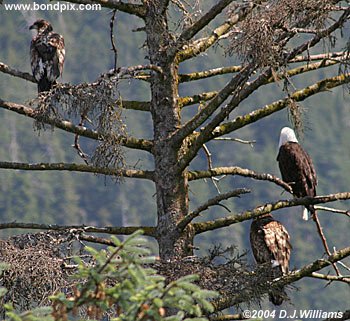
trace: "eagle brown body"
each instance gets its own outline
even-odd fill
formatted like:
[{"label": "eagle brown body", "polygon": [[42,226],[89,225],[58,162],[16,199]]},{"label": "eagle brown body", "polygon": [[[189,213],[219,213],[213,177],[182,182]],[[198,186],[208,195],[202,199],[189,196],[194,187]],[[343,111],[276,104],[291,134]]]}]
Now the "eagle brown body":
[{"label": "eagle brown body", "polygon": [[[288,233],[284,226],[278,221],[273,218],[271,214],[266,214],[253,220],[250,230],[250,240],[252,251],[258,265],[266,264],[269,268],[268,277],[272,280],[288,273],[289,269],[289,265],[290,255],[292,247],[290,243],[290,238]],[[282,286],[282,288],[271,289],[269,293],[269,300],[275,305],[281,305],[287,296]]]},{"label": "eagle brown body", "polygon": [[[287,183],[291,186],[294,197],[304,197],[306,196],[315,197],[316,195],[317,178],[314,166],[311,158],[298,142],[292,129],[286,127],[282,129],[280,138],[279,151],[277,158],[283,181]],[[314,207],[311,205],[306,206],[306,207],[310,214],[314,215],[315,211]],[[307,220],[307,214],[302,216]]]},{"label": "eagle brown body", "polygon": [[50,90],[58,77],[62,75],[63,67],[65,56],[65,47],[64,40],[62,36],[52,31],[53,29],[50,23],[46,20],[40,19],[28,28],[37,30],[37,35],[32,39],[30,48],[31,64],[32,72],[34,77],[38,83],[38,92],[46,91]]}]

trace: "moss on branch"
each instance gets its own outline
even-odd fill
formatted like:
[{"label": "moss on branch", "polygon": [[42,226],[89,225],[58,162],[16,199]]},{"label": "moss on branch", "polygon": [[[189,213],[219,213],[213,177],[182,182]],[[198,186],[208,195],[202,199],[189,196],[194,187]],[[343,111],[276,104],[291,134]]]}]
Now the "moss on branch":
[{"label": "moss on branch", "polygon": [[212,134],[212,136],[208,135],[205,141],[208,141],[215,137],[218,137],[229,133],[268,116],[287,107],[291,99],[296,102],[302,101],[309,97],[321,92],[327,91],[340,85],[345,84],[350,82],[350,74],[348,73],[337,76],[329,78],[324,79],[318,82],[303,89],[299,90],[294,93],[289,97],[275,102],[264,107],[256,110],[248,114],[241,116],[236,117],[232,122],[225,123],[217,127]]},{"label": "moss on branch", "polygon": [[279,178],[271,174],[267,173],[259,173],[249,169],[243,168],[236,166],[231,167],[220,167],[202,171],[188,171],[188,181],[209,178],[216,176],[227,175],[236,175],[253,178],[259,180],[266,180],[272,182],[285,189],[286,191],[291,192],[291,187]]},{"label": "moss on branch", "polygon": [[138,170],[130,169],[123,169],[103,168],[94,166],[90,166],[85,164],[65,163],[28,163],[6,162],[0,162],[0,168],[5,169],[21,170],[32,171],[69,171],[90,173],[114,176],[118,176],[130,178],[135,178],[152,180],[154,179],[154,175],[153,171]]},{"label": "moss on branch", "polygon": [[156,233],[156,228],[149,226],[139,226],[121,227],[113,226],[99,227],[83,225],[68,225],[46,224],[27,223],[15,222],[10,222],[8,223],[0,223],[0,230],[5,229],[23,229],[56,230],[68,230],[80,230],[84,232],[95,233],[101,233],[117,235],[130,235],[136,231],[141,229],[144,231],[143,235],[155,237]]},{"label": "moss on branch", "polygon": [[[68,132],[76,134],[92,139],[96,140],[100,140],[101,135],[97,131],[89,129],[83,126],[78,126],[69,121],[57,119],[49,118],[41,119],[40,115],[37,114],[34,109],[23,105],[5,101],[0,98],[0,108],[6,109],[36,120],[44,122],[46,124],[50,125]],[[126,136],[122,137],[119,137],[121,145],[130,148],[143,150],[147,151],[151,151],[153,144],[151,141],[144,139],[138,139],[133,137]]]},{"label": "moss on branch", "polygon": [[[284,286],[295,282],[306,277],[312,276],[312,273],[320,270],[324,268],[349,256],[350,254],[350,247],[346,247],[336,252],[332,255],[325,259],[319,259],[309,264],[298,270],[292,272],[282,277],[271,282],[271,284],[266,283],[266,286],[259,287],[260,294],[267,293],[271,288],[271,286],[275,287]],[[242,303],[246,297],[251,295],[251,289],[246,289],[238,293],[231,293],[230,291],[222,292],[221,291],[219,299],[214,300],[211,302],[214,306],[216,311],[220,311],[235,305]]]},{"label": "moss on branch", "polygon": [[350,199],[350,192],[343,192],[341,193],[331,194],[323,196],[311,197],[298,198],[287,200],[281,200],[274,203],[268,203],[264,205],[256,207],[252,210],[248,210],[241,213],[210,221],[194,223],[193,224],[194,229],[196,234],[198,234],[224,227],[248,220],[258,216],[278,210],[283,208],[292,207],[303,205],[314,205],[316,204],[332,202],[340,200],[346,200]]}]

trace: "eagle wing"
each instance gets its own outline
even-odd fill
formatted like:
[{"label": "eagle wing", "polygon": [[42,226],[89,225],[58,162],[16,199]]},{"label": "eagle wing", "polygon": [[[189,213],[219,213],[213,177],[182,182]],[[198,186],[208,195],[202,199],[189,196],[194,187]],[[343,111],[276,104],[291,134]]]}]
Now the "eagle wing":
[{"label": "eagle wing", "polygon": [[317,178],[313,163],[310,157],[298,143],[290,142],[281,146],[279,152],[277,159],[282,177],[284,181],[290,184],[293,190],[293,194],[298,197],[311,196],[315,196],[316,192]]},{"label": "eagle wing", "polygon": [[48,44],[50,48],[50,52],[52,49],[53,57],[52,55],[53,70],[52,75],[54,79],[53,80],[57,79],[58,77],[62,75],[63,71],[63,67],[65,58],[65,47],[64,40],[62,36],[56,33],[50,33],[48,39]]},{"label": "eagle wing", "polygon": [[[289,261],[290,257],[291,247],[289,235],[287,231],[281,223],[276,220],[269,214],[252,221],[250,232],[250,241],[254,256],[258,264],[267,264],[268,270],[267,269],[268,276],[271,280],[281,276],[289,271]],[[281,305],[286,298],[288,297],[284,290],[283,286],[276,286],[278,287],[271,288],[269,292],[269,300],[275,305]]]},{"label": "eagle wing", "polygon": [[51,32],[45,35],[39,35],[32,40],[30,49],[31,57],[31,65],[33,74],[38,83],[47,80],[49,88],[45,88],[49,90],[51,86],[60,75],[62,75],[65,56],[65,49],[64,40],[62,36],[56,33]]},{"label": "eagle wing", "polygon": [[276,221],[272,221],[263,227],[264,237],[265,242],[275,261],[272,265],[280,266],[283,274],[288,273],[289,269],[289,264],[291,248],[290,239],[288,232],[285,228],[280,222]]},{"label": "eagle wing", "polygon": [[258,264],[271,263],[273,268],[279,266],[283,274],[288,273],[289,267],[290,254],[292,248],[289,235],[284,226],[279,222],[273,219],[274,218],[268,219],[263,218],[255,221],[254,220],[251,226],[250,237],[252,250],[255,258]]}]

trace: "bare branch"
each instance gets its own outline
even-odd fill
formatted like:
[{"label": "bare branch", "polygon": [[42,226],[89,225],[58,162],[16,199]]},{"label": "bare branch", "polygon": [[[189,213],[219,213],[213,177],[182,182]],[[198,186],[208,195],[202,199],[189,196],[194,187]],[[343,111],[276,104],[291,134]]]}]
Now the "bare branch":
[{"label": "bare branch", "polygon": [[[313,213],[313,219],[316,225],[318,233],[320,237],[326,253],[329,257],[331,254],[327,241],[325,236],[323,232],[323,229],[320,222],[318,218],[317,212]],[[340,272],[335,263],[332,263],[332,265],[335,271],[338,276],[340,275]]]},{"label": "bare branch", "polygon": [[289,61],[289,63],[306,62],[321,60],[329,60],[344,57],[344,52],[333,52],[329,53],[322,54],[308,55],[303,55],[297,56]]},{"label": "bare branch", "polygon": [[156,231],[155,227],[148,226],[130,227],[114,227],[116,226],[99,227],[83,225],[67,225],[67,226],[52,224],[45,224],[27,223],[12,222],[8,223],[0,223],[0,230],[5,229],[11,229],[15,228],[24,229],[54,230],[82,230],[83,232],[96,233],[101,233],[117,235],[129,235],[140,229],[144,231],[143,235],[154,237],[156,236]]},{"label": "bare branch", "polygon": [[244,82],[246,82],[252,72],[253,68],[250,64],[242,69],[240,73],[239,73],[234,77],[231,80],[206,106],[191,119],[180,128],[173,136],[175,140],[181,142],[185,137],[189,135],[197,128],[205,122],[216,110],[233,92],[242,86]]},{"label": "bare branch", "polygon": [[[349,256],[350,254],[350,247],[346,247],[338,251],[326,259],[319,259],[309,264],[298,270],[292,272],[286,275],[271,282],[271,284],[267,284],[264,288],[264,292],[267,293],[271,288],[271,286],[275,287],[279,287],[294,283],[299,280],[312,275],[312,273],[320,270],[324,268]],[[215,311],[220,311],[226,308],[242,303],[245,297],[249,296],[251,289],[246,289],[239,293],[232,293],[228,291],[227,293],[220,293],[220,298],[211,302],[214,305]]]},{"label": "bare branch", "polygon": [[242,66],[231,66],[227,67],[224,67],[212,69],[204,71],[195,72],[188,74],[180,74],[179,77],[179,81],[180,83],[198,80],[224,74],[234,73],[238,72],[242,70]]},{"label": "bare branch", "polygon": [[25,72],[20,71],[12,68],[5,64],[1,62],[0,63],[0,71],[7,74],[17,77],[36,83],[36,81],[32,74]]},{"label": "bare branch", "polygon": [[291,192],[291,187],[281,179],[271,174],[265,173],[259,173],[252,170],[247,169],[235,166],[236,167],[222,167],[214,168],[204,171],[188,171],[188,181],[194,180],[213,177],[213,176],[230,175],[237,175],[241,176],[248,177],[259,180],[266,180],[272,182],[285,189],[286,191]]},{"label": "bare branch", "polygon": [[178,40],[178,47],[183,45],[183,43],[191,39],[200,31],[209,24],[209,22],[213,20],[218,15],[231,3],[234,1],[232,0],[221,0],[215,5],[205,14],[197,21],[192,25],[190,27],[183,31]]},{"label": "bare branch", "polygon": [[247,144],[251,146],[252,148],[254,143],[255,145],[256,141],[257,140],[248,140],[250,141],[239,139],[240,138],[226,137],[218,137],[213,139],[215,140],[213,141],[232,141],[237,142],[243,144]]},{"label": "bare branch", "polygon": [[188,224],[195,218],[200,215],[200,213],[206,210],[210,207],[217,205],[219,205],[221,201],[226,200],[233,197],[240,197],[240,195],[252,192],[250,190],[245,188],[240,188],[242,189],[236,189],[227,193],[218,195],[214,198],[210,199],[205,203],[198,207],[198,208],[191,212],[183,219],[178,223],[177,228],[181,231],[183,231]]},{"label": "bare branch", "polygon": [[211,92],[205,92],[193,96],[181,97],[178,98],[178,103],[180,107],[183,107],[199,103],[210,100],[215,97],[218,93],[217,91],[213,91]]},{"label": "bare branch", "polygon": [[206,137],[205,142],[211,140],[212,138],[224,135],[257,121],[287,107],[290,100],[291,99],[296,102],[302,101],[309,97],[322,92],[327,91],[336,87],[350,82],[350,74],[348,73],[337,76],[329,78],[324,79],[314,84],[302,89],[295,92],[287,98],[278,101],[268,105],[260,109],[254,111],[250,113],[236,118],[231,122],[225,123],[217,127],[214,131],[211,136]]},{"label": "bare branch", "polygon": [[[220,124],[242,101],[248,97],[260,87],[266,84],[273,74],[273,69],[269,68],[254,80],[250,84],[247,80],[255,68],[253,64],[241,70],[222,91],[209,102],[205,107],[183,126],[183,128],[176,133],[176,139],[183,139],[187,136],[192,135],[190,139],[191,150],[189,148],[178,163],[180,169],[184,169],[195,156],[203,144],[215,137],[221,136],[221,130],[219,135],[215,134]],[[335,23],[321,33],[316,35],[310,40],[305,42],[290,52],[285,59],[287,61],[291,59],[314,46],[324,38],[328,36],[342,25],[350,13],[350,6]],[[212,115],[215,111],[231,94],[232,100],[216,114],[211,120],[201,131],[199,134],[191,135],[206,119]],[[330,87],[332,88],[348,81],[349,74],[345,74],[328,79]],[[244,116],[251,123],[266,116],[259,115],[255,120],[256,114],[253,112]],[[316,84],[322,85],[317,92],[327,90],[331,88],[324,88],[326,79]],[[291,96],[285,101],[286,105],[279,109],[271,111],[268,115],[276,111],[284,108],[290,100]],[[299,95],[294,101],[299,101],[298,98],[302,100],[315,93],[314,91],[302,99]],[[228,133],[242,127],[237,127],[224,133]],[[242,120],[242,117],[237,117],[236,120]],[[224,100],[218,99],[218,97],[225,98]],[[187,140],[185,144],[189,144]]]},{"label": "bare branch", "polygon": [[146,9],[143,5],[135,4],[128,3],[121,0],[63,0],[66,2],[81,4],[99,4],[103,7],[114,9],[130,14],[138,16],[142,19],[144,17],[146,13]]},{"label": "bare branch", "polygon": [[309,276],[313,278],[321,279],[329,281],[337,281],[344,282],[350,284],[350,275],[346,276],[341,276],[337,275],[337,276],[332,275],[328,275],[315,272],[314,272]]},{"label": "bare branch", "polygon": [[[80,136],[77,134],[76,133],[74,141],[73,148],[75,148],[80,158],[82,158],[86,165],[89,165],[88,160],[88,155],[82,151],[79,141]],[[77,126],[84,126],[84,122],[87,118],[86,115],[81,115],[81,119],[79,125]]]},{"label": "bare branch", "polygon": [[160,74],[164,74],[162,68],[156,65],[152,64],[148,64],[146,65],[138,65],[118,68],[117,70],[112,69],[108,71],[105,75],[110,76],[108,77],[115,76],[121,78],[127,75],[134,76],[135,73],[139,71],[150,70],[151,70]]},{"label": "bare branch", "polygon": [[117,69],[118,59],[118,52],[117,48],[115,44],[114,26],[114,23],[117,11],[116,8],[113,12],[112,16],[110,20],[110,39],[112,47],[111,50],[113,50],[114,54],[114,71],[115,73]]},{"label": "bare branch", "polygon": [[[234,73],[241,71],[243,67],[240,65],[236,65],[238,66],[233,66],[217,68],[212,69],[208,70],[195,72],[187,74],[179,74],[179,82],[186,82],[198,80],[215,76],[227,74]],[[334,52],[330,53],[311,55],[297,56],[289,61],[289,63],[306,62],[316,61],[323,60],[328,62],[332,61],[336,63],[340,62],[342,58],[345,58],[344,52]],[[289,76],[294,75],[293,71]],[[326,67],[320,64],[319,66]],[[308,69],[303,72],[309,71]],[[313,68],[313,70],[318,68]],[[302,67],[305,68],[305,66]]]},{"label": "bare branch", "polygon": [[221,36],[225,34],[235,25],[243,19],[248,15],[248,13],[252,11],[255,5],[252,0],[251,2],[245,4],[239,9],[237,13],[220,26],[213,30],[210,36],[195,41],[188,45],[184,46],[183,50],[178,53],[176,59],[179,63],[192,58],[196,56],[205,51],[217,42]]},{"label": "bare branch", "polygon": [[287,60],[294,59],[296,55],[300,54],[305,51],[314,46],[321,40],[326,37],[327,37],[333,32],[337,30],[345,23],[347,19],[350,14],[350,7],[343,12],[343,13],[330,27],[321,31],[315,35],[312,39],[305,42],[299,46],[293,49],[289,54]]},{"label": "bare branch", "polygon": [[[34,109],[30,108],[29,107],[11,102],[7,102],[0,99],[0,107],[17,113],[36,120],[42,121],[47,124],[56,127],[65,131],[96,140],[100,140],[100,134],[96,131],[81,126],[77,126],[70,122],[65,120],[61,120],[49,118],[41,119],[37,114]],[[121,137],[121,144],[126,147],[135,149],[139,149],[147,151],[150,151],[153,145],[151,141],[144,139],[139,139],[131,137]]]},{"label": "bare branch", "polygon": [[315,209],[319,211],[326,211],[334,213],[338,213],[343,214],[349,217],[350,217],[350,211],[348,210],[342,210],[328,207],[320,206],[314,206]]},{"label": "bare branch", "polygon": [[6,162],[0,162],[0,168],[5,169],[21,170],[34,171],[65,171],[84,172],[89,173],[106,175],[113,176],[120,176],[130,178],[137,178],[141,179],[154,180],[154,172],[152,171],[137,170],[131,169],[122,169],[104,168],[86,165],[85,164],[65,163],[28,163]]},{"label": "bare branch", "polygon": [[264,205],[256,207],[252,210],[248,210],[240,213],[211,221],[193,223],[197,235],[198,234],[223,227],[224,227],[254,218],[255,217],[268,213],[284,208],[293,207],[303,205],[314,205],[316,204],[332,202],[340,200],[346,200],[350,199],[350,192],[341,192],[343,193],[338,193],[321,196],[313,197],[296,198],[288,200],[281,200],[274,203],[268,203]]},{"label": "bare branch", "polygon": [[79,234],[78,236],[79,240],[81,240],[93,243],[106,245],[115,247],[115,243],[112,240],[104,238],[91,235],[83,234]]}]

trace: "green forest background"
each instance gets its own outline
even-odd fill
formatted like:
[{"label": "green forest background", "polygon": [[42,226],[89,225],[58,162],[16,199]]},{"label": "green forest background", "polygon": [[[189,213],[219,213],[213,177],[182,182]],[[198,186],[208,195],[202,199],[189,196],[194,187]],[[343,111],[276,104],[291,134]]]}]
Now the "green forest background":
[{"label": "green forest background", "polygon": [[[120,184],[106,177],[89,174],[66,172],[31,172],[4,170],[0,169],[0,222],[27,222],[65,224],[108,225],[156,225],[155,190],[152,183],[135,179],[124,179]],[[66,47],[66,59],[63,77],[60,81],[75,84],[94,81],[100,74],[113,67],[113,55],[109,38],[109,20],[112,14],[106,9],[94,12],[80,11],[59,13],[46,11],[32,12],[5,11],[3,6],[0,10],[0,61],[22,71],[30,71],[29,48],[31,36],[27,25],[40,17],[48,19],[56,31],[64,35]],[[303,102],[305,133],[301,142],[314,161],[319,180],[318,195],[350,190],[350,125],[349,98],[346,88],[338,88],[329,92],[322,93]],[[0,109],[0,160],[23,162],[82,162],[72,147],[74,136],[58,130],[35,132],[33,128],[33,120]],[[213,156],[213,166],[239,166],[280,176],[276,160],[279,132],[282,127],[291,126],[287,111],[283,110],[265,119],[233,133],[232,137],[256,141],[253,147],[233,142],[211,142],[208,146]],[[290,291],[292,305],[284,305],[281,309],[321,309],[325,311],[345,310],[349,307],[350,293],[348,284],[332,283],[326,288],[326,282],[310,279],[304,279],[296,284],[299,290]],[[301,220],[302,207],[275,211],[274,216],[284,224],[291,235],[293,248],[290,268],[298,268],[322,256],[324,251],[313,221],[305,222]],[[224,203],[234,213],[268,202],[292,197],[273,184],[240,177],[226,177],[219,182],[221,193],[240,187],[252,188],[252,193]],[[118,12],[115,31],[118,50],[118,66],[125,66],[145,63],[146,52],[142,47],[145,40],[143,32],[131,32],[142,25],[141,20]],[[241,253],[248,249],[247,260],[253,263],[249,242],[249,221],[213,232],[206,233],[196,238],[195,244],[199,249],[196,254],[203,255],[215,244],[226,246],[236,245]],[[338,249],[349,245],[350,219],[336,214],[320,212],[319,216],[330,246]],[[0,73],[0,97],[5,100],[21,103],[29,102],[37,93],[35,84]],[[182,64],[180,68],[181,72],[197,71],[238,63],[233,57],[226,56],[224,49],[218,46],[207,54]],[[283,84],[264,86],[236,110],[231,117],[265,105],[285,96]],[[152,138],[152,127],[150,115],[140,111],[125,111],[123,115],[129,135]],[[226,76],[180,85],[180,95],[188,95],[219,89],[230,77]],[[210,180],[190,183],[190,194],[191,208],[195,208],[218,192]],[[149,87],[142,81],[126,81],[121,88],[122,98],[132,100],[150,100]],[[126,151],[127,165],[152,169],[152,160],[146,152]],[[335,73],[338,67],[314,72],[294,79],[294,85],[299,88]],[[203,219],[222,217],[228,214],[222,206],[203,213]],[[205,154],[201,150],[190,169],[204,169],[208,166]],[[350,30],[345,27],[339,49],[345,46]],[[199,106],[191,106],[184,113],[184,119],[194,114]],[[0,238],[24,231],[0,230]],[[89,151],[94,146],[93,142],[82,139],[83,148]],[[338,208],[349,209],[349,202],[329,204]]]}]

